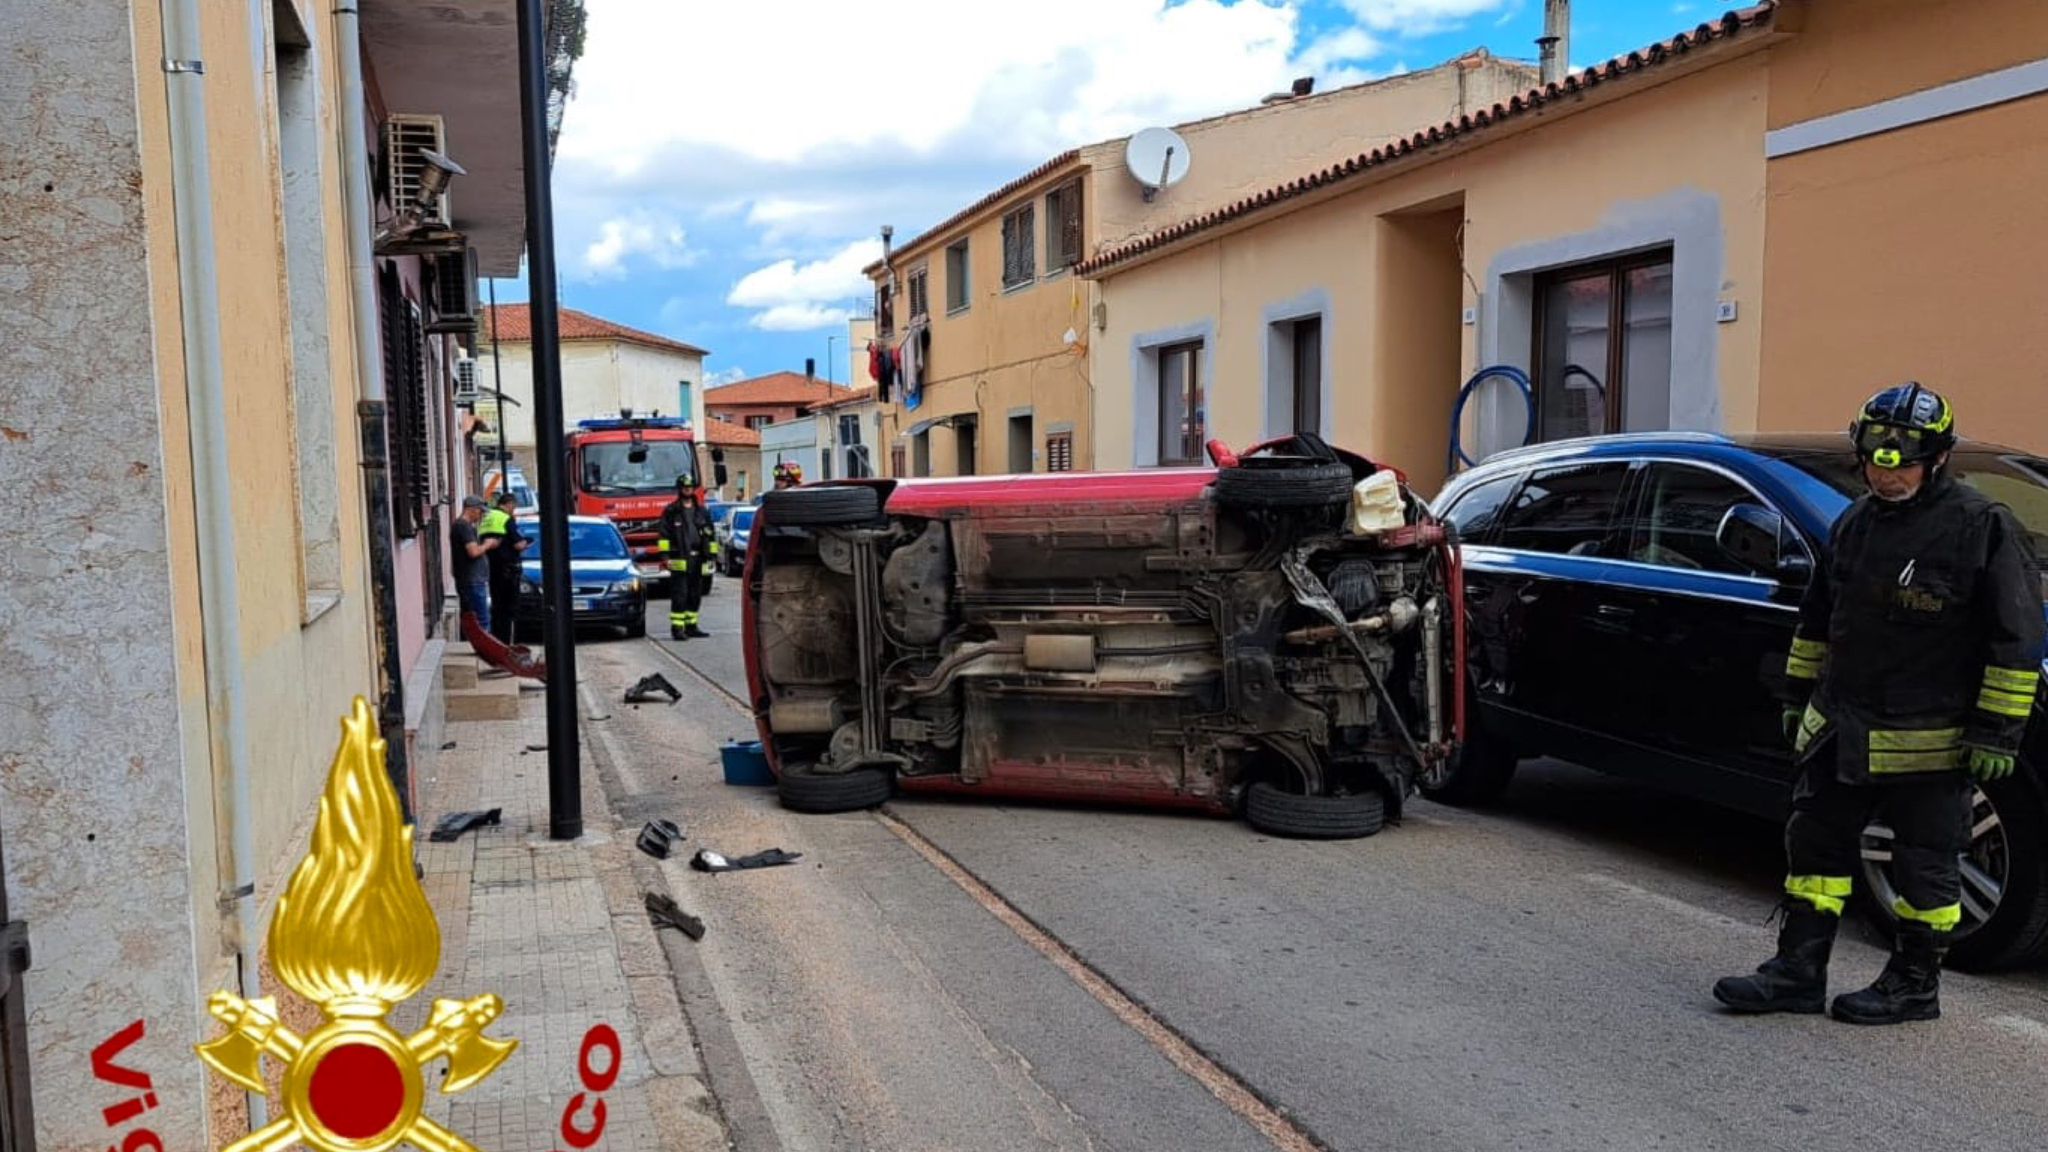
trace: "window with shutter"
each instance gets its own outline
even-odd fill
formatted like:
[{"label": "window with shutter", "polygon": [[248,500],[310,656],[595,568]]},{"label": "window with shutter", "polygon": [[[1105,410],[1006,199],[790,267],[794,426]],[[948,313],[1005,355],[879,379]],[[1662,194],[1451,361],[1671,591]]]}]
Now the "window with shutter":
[{"label": "window with shutter", "polygon": [[1003,217],[1004,276],[1003,283],[1006,289],[1018,287],[1032,282],[1036,277],[1034,207],[1028,203]]},{"label": "window with shutter", "polygon": [[1071,432],[1048,434],[1046,441],[1047,471],[1056,472],[1072,471],[1073,465],[1073,437]]},{"label": "window with shutter", "polygon": [[1046,268],[1048,273],[1064,270],[1080,262],[1082,245],[1082,186],[1079,179],[1075,179],[1048,193],[1046,200],[1048,223],[1046,242]]},{"label": "window with shutter", "polygon": [[927,317],[929,313],[928,304],[928,268],[920,267],[909,276],[909,314],[912,321]]}]

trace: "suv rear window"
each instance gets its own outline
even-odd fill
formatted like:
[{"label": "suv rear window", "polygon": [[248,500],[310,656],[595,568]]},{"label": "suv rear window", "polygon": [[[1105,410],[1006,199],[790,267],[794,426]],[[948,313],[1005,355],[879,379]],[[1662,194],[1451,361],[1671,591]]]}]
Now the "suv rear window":
[{"label": "suv rear window", "polygon": [[1481,482],[1462,493],[1445,511],[1442,518],[1454,528],[1462,541],[1475,544],[1485,543],[1499,523],[1501,509],[1521,479],[1519,473],[1509,474]]},{"label": "suv rear window", "polygon": [[1627,472],[1627,465],[1616,460],[1548,467],[1533,473],[1504,514],[1498,546],[1519,550],[1570,555],[1603,555],[1612,529],[1614,514]]}]

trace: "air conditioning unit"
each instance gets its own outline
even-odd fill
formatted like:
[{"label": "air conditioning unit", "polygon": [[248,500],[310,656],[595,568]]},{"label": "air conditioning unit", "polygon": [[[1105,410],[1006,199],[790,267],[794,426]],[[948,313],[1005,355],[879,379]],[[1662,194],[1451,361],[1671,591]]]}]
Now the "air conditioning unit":
[{"label": "air conditioning unit", "polygon": [[476,332],[478,324],[478,311],[473,248],[458,252],[445,253],[434,260],[432,272],[434,279],[434,311],[426,331],[437,334],[466,334]]},{"label": "air conditioning unit", "polygon": [[[386,121],[384,143],[388,176],[387,196],[396,212],[417,209],[422,170],[429,166],[422,151],[447,152],[445,122],[442,116],[423,114],[392,114]],[[444,192],[431,210],[422,213],[421,220],[445,227],[453,226],[449,195]]]},{"label": "air conditioning unit", "polygon": [[478,402],[480,395],[478,380],[478,365],[475,359],[466,355],[458,357],[455,363],[455,383],[453,399],[457,405],[473,405]]}]

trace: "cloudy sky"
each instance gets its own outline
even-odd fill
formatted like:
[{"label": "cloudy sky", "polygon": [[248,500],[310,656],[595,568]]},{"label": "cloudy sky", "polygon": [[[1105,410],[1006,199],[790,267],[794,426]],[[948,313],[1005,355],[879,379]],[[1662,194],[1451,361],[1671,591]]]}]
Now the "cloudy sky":
[{"label": "cloudy sky", "polygon": [[[1254,104],[1298,76],[1315,75],[1319,90],[1437,64],[1483,44],[1500,56],[1534,60],[1543,0],[694,0],[587,0],[588,34],[556,161],[557,248],[564,305],[707,347],[707,371],[721,380],[801,368],[807,355],[819,361],[845,380],[845,318],[865,310],[868,289],[859,269],[880,254],[879,226],[892,224],[899,243],[1066,148]],[[1570,56],[1575,66],[1601,61],[1719,15],[1722,6],[1683,0],[1576,0]],[[526,299],[523,282],[498,282],[500,303]]]}]

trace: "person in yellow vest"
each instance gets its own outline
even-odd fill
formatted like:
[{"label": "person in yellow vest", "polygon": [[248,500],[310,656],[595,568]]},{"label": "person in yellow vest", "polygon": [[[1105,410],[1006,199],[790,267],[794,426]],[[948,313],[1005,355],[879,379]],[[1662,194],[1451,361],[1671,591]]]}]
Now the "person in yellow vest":
[{"label": "person in yellow vest", "polygon": [[489,552],[487,560],[490,607],[489,630],[501,643],[514,644],[515,623],[520,587],[522,556],[531,543],[519,528],[513,513],[517,503],[517,496],[508,489],[497,494],[493,507],[485,512],[478,525],[477,532],[480,540],[498,539],[499,544]]}]

